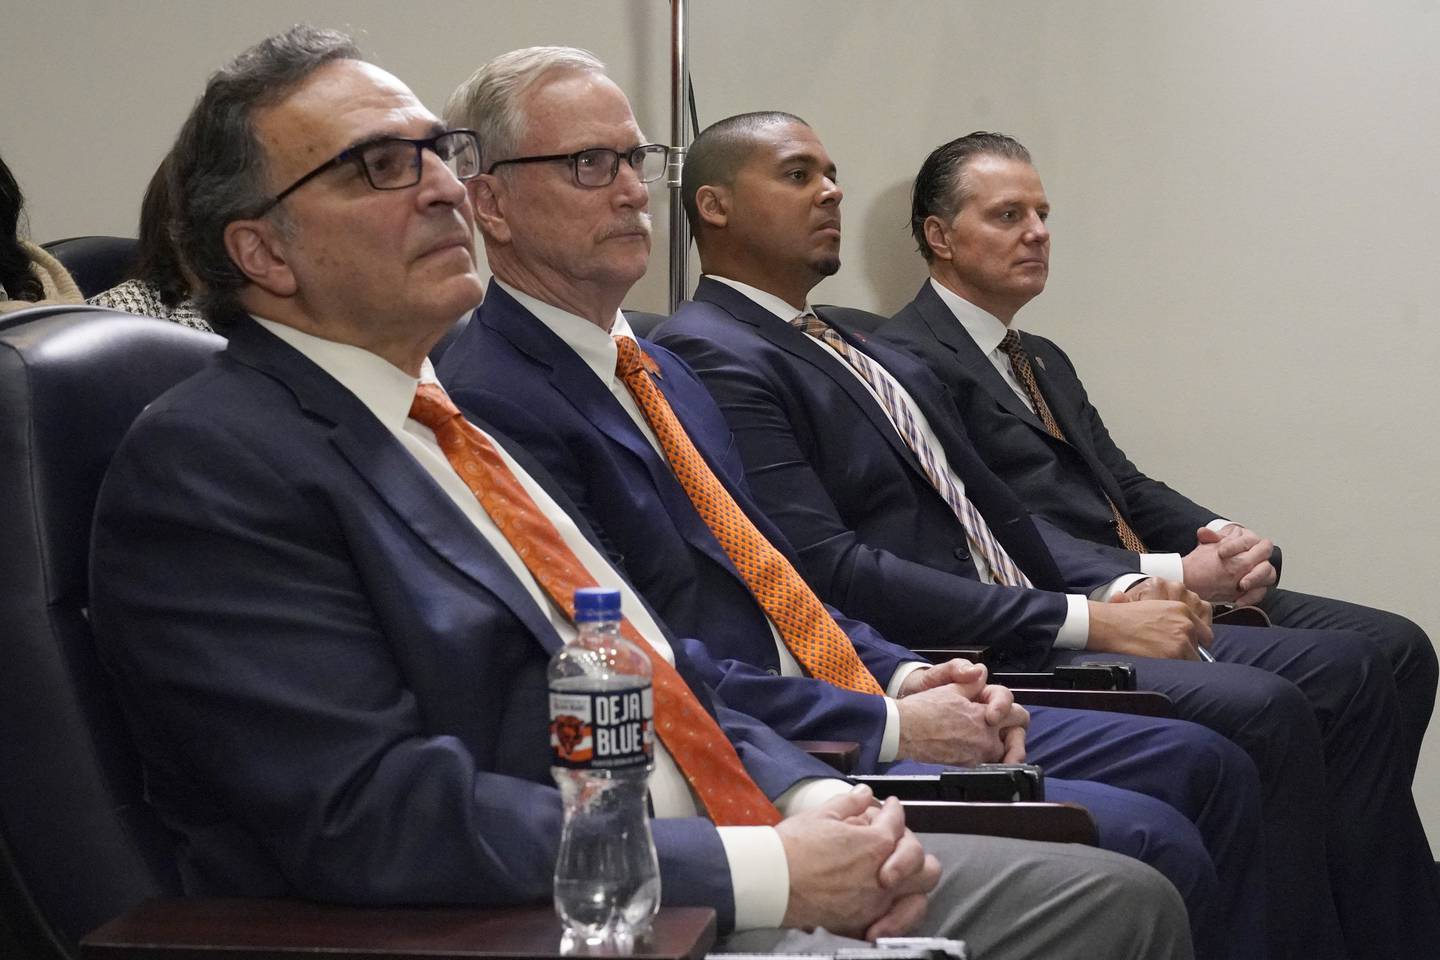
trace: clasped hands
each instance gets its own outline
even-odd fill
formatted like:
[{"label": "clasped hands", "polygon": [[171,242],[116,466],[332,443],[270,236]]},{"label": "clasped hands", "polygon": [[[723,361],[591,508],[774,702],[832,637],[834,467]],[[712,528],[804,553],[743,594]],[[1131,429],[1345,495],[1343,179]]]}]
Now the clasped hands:
[{"label": "clasped hands", "polygon": [[1185,585],[1206,600],[1241,605],[1257,603],[1277,580],[1277,573],[1269,561],[1274,544],[1240,524],[1230,523],[1218,533],[1207,527],[1197,529],[1197,546],[1182,557]]},{"label": "clasped hands", "polygon": [[905,679],[896,701],[900,719],[898,758],[965,766],[989,762],[1022,762],[1025,758],[1025,733],[1030,719],[1027,711],[1015,702],[1011,691],[1006,687],[987,683],[986,667],[958,658],[925,669],[915,670]]}]

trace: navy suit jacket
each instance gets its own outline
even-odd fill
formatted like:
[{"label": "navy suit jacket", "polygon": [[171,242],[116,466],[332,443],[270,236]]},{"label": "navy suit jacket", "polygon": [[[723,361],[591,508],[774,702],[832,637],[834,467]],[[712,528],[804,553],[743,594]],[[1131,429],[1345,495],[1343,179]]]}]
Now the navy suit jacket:
[{"label": "navy suit jacket", "polygon": [[[194,896],[298,896],[348,902],[537,902],[549,898],[562,809],[548,769],[546,664],[560,642],[547,617],[467,518],[363,403],[301,354],[248,320],[212,364],[153,403],[135,423],[114,458],[100,494],[92,553],[92,616],[100,653],[112,673],[143,753],[150,799],[182,838],[182,877]],[[713,824],[699,817],[653,821],[666,902],[713,905],[729,925],[734,912],[726,858]],[[750,718],[716,704],[715,711],[755,781],[770,797],[826,769]],[[497,437],[566,507],[564,497],[521,450]],[[695,675],[677,650],[678,669]]]},{"label": "navy suit jacket", "polygon": [[1032,368],[1038,384],[1066,440],[1057,440],[1048,433],[1040,419],[1016,395],[927,281],[914,299],[876,334],[914,354],[950,389],[982,457],[1035,514],[1042,516],[1077,537],[1113,546],[1120,542],[1107,496],[1150,549],[1186,553],[1195,546],[1197,528],[1224,514],[1200,505],[1140,471],[1111,438],[1067,355],[1049,339],[1022,332],[1021,339],[1034,361]]},{"label": "navy suit jacket", "polygon": [[[522,445],[541,462],[588,519],[636,587],[676,633],[699,639],[708,650],[689,648],[693,659],[724,700],[794,739],[851,739],[861,744],[860,770],[875,767],[882,741],[887,709],[878,697],[850,692],[810,678],[780,678],[777,650],[764,613],[671,470],[609,390],[578,353],[494,283],[469,325],[442,358],[439,374],[453,400]],[[640,342],[662,371],[655,381],[699,452],[756,526],[793,563],[799,562],[784,537],[749,498],[742,466],[726,421],[700,382],[677,356],[649,342]],[[917,659],[909,650],[883,640],[873,629],[832,612],[870,670],[885,685],[899,664]]]},{"label": "navy suit jacket", "polygon": [[881,363],[905,387],[930,422],[968,495],[1037,590],[980,584],[961,524],[938,495],[874,398],[832,353],[725,284],[703,277],[694,298],[656,331],[656,340],[685,358],[715,397],[733,429],[756,501],[798,549],[803,571],[824,599],[881,629],[888,637],[916,646],[989,643],[1019,666],[1042,663],[1067,610],[1062,591],[1087,592],[1136,566],[1131,555],[1082,543],[1030,517],[1006,486],[983,465],[957,420],[949,393],[915,359],[835,323],[846,340]]}]

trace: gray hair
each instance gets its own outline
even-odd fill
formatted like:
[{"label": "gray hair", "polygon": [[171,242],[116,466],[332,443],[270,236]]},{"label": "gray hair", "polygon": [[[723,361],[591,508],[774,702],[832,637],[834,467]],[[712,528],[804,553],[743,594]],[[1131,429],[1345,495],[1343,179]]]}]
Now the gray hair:
[{"label": "gray hair", "polygon": [[478,134],[481,171],[488,171],[495,162],[515,157],[528,120],[520,104],[525,93],[547,74],[557,71],[605,73],[605,64],[590,52],[578,48],[559,46],[536,46],[515,50],[498,56],[481,67],[451,94],[444,109],[444,121],[452,127],[470,128]]},{"label": "gray hair", "polygon": [[1000,157],[1033,165],[1029,151],[1013,138],[1003,134],[977,131],[955,139],[935,148],[924,161],[913,184],[910,228],[920,253],[928,263],[934,260],[934,255],[925,236],[924,223],[932,215],[948,222],[956,216],[970,195],[964,176],[965,168],[971,159],[984,155]]},{"label": "gray hair", "polygon": [[[252,122],[256,110],[281,102],[320,67],[337,60],[360,59],[360,52],[348,35],[299,24],[254,45],[211,76],[181,130],[173,149],[170,190],[175,203],[173,238],[186,263],[200,282],[199,306],[217,330],[227,330],[236,317],[244,314],[237,294],[249,281],[225,250],[224,229],[231,222],[253,216],[267,201],[266,154],[254,131]],[[283,210],[275,210],[282,227],[288,227]]]}]

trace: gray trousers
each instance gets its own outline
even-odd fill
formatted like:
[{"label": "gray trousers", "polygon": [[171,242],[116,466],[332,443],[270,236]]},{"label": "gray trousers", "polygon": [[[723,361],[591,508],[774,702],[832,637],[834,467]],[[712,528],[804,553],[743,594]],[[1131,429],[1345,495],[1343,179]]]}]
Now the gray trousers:
[{"label": "gray trousers", "polygon": [[[925,834],[919,837],[927,851],[936,855],[942,865],[941,881],[930,897],[927,916],[915,934],[965,940],[972,960],[1191,960],[1193,955],[1185,906],[1175,888],[1155,870],[1133,859],[1082,845],[1032,842],[982,836]],[[716,945],[715,952],[823,953],[861,944],[823,931],[769,930],[735,932]]]}]

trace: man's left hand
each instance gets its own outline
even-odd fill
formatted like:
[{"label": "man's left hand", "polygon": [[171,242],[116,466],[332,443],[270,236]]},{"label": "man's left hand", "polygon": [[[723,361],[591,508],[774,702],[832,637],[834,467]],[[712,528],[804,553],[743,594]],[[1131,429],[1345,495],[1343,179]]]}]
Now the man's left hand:
[{"label": "man's left hand", "polygon": [[1205,526],[1197,530],[1197,547],[1182,557],[1185,585],[1209,601],[1241,604],[1252,603],[1263,597],[1266,589],[1276,581],[1276,574],[1269,562],[1274,543],[1237,524],[1230,524],[1220,534]]},{"label": "man's left hand", "polygon": [[1015,703],[1013,695],[1007,687],[986,683],[987,673],[985,666],[960,658],[955,658],[925,669],[913,671],[903,683],[898,696],[902,697],[948,684],[955,684],[966,697],[976,703],[984,705],[986,725],[999,730],[1005,753],[1000,762],[1017,763],[1025,760],[1025,733],[1030,717],[1024,707]]}]

